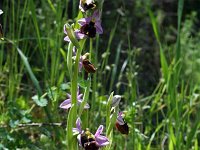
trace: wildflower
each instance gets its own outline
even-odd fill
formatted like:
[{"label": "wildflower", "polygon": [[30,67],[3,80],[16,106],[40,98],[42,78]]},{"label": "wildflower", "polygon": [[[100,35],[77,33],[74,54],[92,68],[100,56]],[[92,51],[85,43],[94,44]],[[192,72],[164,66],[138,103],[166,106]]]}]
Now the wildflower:
[{"label": "wildflower", "polygon": [[[67,95],[68,99],[64,100],[60,105],[59,107],[63,109],[67,109],[71,108],[72,104],[71,106],[71,95],[67,93]],[[79,94],[79,88],[77,92],[77,98],[78,104],[79,106],[82,102],[82,98],[83,94]],[[86,103],[84,107],[85,109],[89,109],[90,107],[88,103]]]},{"label": "wildflower", "polygon": [[114,97],[113,95],[112,102],[111,106],[114,107],[118,106],[120,102],[121,98],[121,96],[119,95],[115,95]]},{"label": "wildflower", "polygon": [[[79,72],[81,72],[82,66],[84,68],[87,73],[95,73],[96,72],[96,68],[94,66],[87,58],[89,55],[89,53],[85,53],[84,55],[80,56],[79,65]],[[75,59],[76,53],[76,49],[77,48],[73,47],[73,55],[74,55],[73,59]]]},{"label": "wildflower", "polygon": [[95,37],[96,35],[96,33],[101,34],[103,33],[103,30],[101,24],[100,15],[99,11],[95,11],[92,16],[87,18],[83,18],[79,20],[78,19],[78,23],[81,25],[80,32],[80,33],[84,34],[91,38]]},{"label": "wildflower", "polygon": [[[74,32],[76,39],[79,39],[77,40],[82,39],[83,39],[87,37],[86,35],[80,32],[80,30],[76,29]],[[65,36],[64,41],[70,42],[70,40],[66,30],[66,23],[64,26],[64,33],[66,34],[66,38]]]},{"label": "wildflower", "polygon": [[79,7],[79,9],[83,12],[84,12],[90,9],[94,9],[96,6],[94,0],[80,0]]},{"label": "wildflower", "polygon": [[76,122],[76,128],[73,128],[73,130],[74,134],[78,134],[77,138],[80,146],[81,146],[86,150],[98,150],[100,147],[105,146],[109,144],[109,141],[107,137],[101,135],[101,134],[103,131],[103,125],[100,125],[95,134],[94,136],[92,133],[88,130],[90,129],[86,129],[86,131],[82,130],[81,127],[81,122],[79,117]]},{"label": "wildflower", "polygon": [[87,59],[83,59],[82,62],[82,64],[84,68],[87,73],[95,73],[96,71],[96,69],[92,63]]},{"label": "wildflower", "polygon": [[123,134],[124,134],[128,135],[129,131],[129,128],[127,124],[122,117],[122,114],[124,113],[120,112],[118,114],[117,120],[115,126],[116,124],[116,127],[120,133],[121,132]]}]

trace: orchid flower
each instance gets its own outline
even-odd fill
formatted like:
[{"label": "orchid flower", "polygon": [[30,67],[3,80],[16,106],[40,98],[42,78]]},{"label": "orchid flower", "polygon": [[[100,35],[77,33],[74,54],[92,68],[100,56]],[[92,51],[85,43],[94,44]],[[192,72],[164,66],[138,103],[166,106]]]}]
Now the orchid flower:
[{"label": "orchid flower", "polygon": [[94,9],[96,6],[94,0],[80,0],[79,7],[79,9],[83,12],[84,12],[90,9]]},{"label": "orchid flower", "polygon": [[124,120],[122,116],[123,112],[119,112],[118,115],[117,120],[115,126],[116,124],[116,127],[120,133],[121,132],[123,134],[124,134],[128,135],[129,131],[129,128],[127,124]]},{"label": "orchid flower", "polygon": [[[59,107],[63,109],[67,109],[71,108],[72,104],[71,103],[71,95],[67,93],[67,97],[69,97],[61,103]],[[82,98],[83,94],[79,94],[79,90],[78,88],[77,95],[77,99],[78,103],[76,104],[80,105],[82,102]],[[88,103],[86,103],[84,107],[85,109],[89,109],[90,107]]]},{"label": "orchid flower", "polygon": [[[80,73],[83,67],[85,68],[83,69],[87,70],[85,71],[89,73],[93,73],[97,70],[96,69],[94,66],[87,58],[89,55],[89,53],[85,53],[85,54],[80,56],[79,63],[79,71]],[[73,59],[77,58],[76,57],[76,49],[77,48],[73,47]]]},{"label": "orchid flower", "polygon": [[[80,30],[76,29],[74,32],[76,39],[79,39],[77,40],[82,39],[83,39],[87,37],[86,35],[80,32]],[[64,41],[70,42],[70,40],[66,30],[66,23],[64,26],[64,32],[66,35],[64,39]]]},{"label": "orchid flower", "polygon": [[[89,55],[89,53],[85,53],[85,54],[80,56],[79,63],[79,72],[81,72],[81,69],[84,68],[87,73],[95,73],[96,72],[96,68],[95,67],[87,58]],[[77,58],[76,57],[76,49],[77,48],[73,47],[73,56],[74,54],[73,59]]]},{"label": "orchid flower", "polygon": [[119,123],[119,125],[124,125],[125,123],[122,116],[123,112],[119,112],[118,115],[117,119],[117,123]]},{"label": "orchid flower", "polygon": [[76,128],[73,128],[73,132],[74,134],[78,134],[77,138],[80,146],[81,146],[86,150],[88,150],[92,149],[93,150],[97,150],[101,147],[105,146],[109,144],[109,141],[107,137],[101,135],[103,131],[103,125],[100,125],[95,134],[94,136],[92,133],[88,130],[90,129],[86,129],[86,131],[82,130],[81,127],[81,121],[79,117],[76,122]]},{"label": "orchid flower", "polygon": [[100,13],[99,11],[95,11],[92,16],[87,18],[83,18],[79,20],[78,21],[79,24],[81,25],[80,32],[81,33],[88,36],[89,37],[93,38],[94,36],[95,38],[96,33],[101,34],[103,33],[103,29],[102,29],[100,17]]}]

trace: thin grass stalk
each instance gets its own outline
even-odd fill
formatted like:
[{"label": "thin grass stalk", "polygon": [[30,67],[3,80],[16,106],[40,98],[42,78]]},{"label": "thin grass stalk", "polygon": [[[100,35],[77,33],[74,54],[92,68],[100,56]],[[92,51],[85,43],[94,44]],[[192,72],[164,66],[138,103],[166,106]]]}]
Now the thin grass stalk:
[{"label": "thin grass stalk", "polygon": [[149,14],[150,18],[154,33],[155,36],[158,44],[159,45],[160,53],[160,59],[162,70],[162,74],[165,80],[166,83],[168,80],[168,66],[165,55],[163,51],[163,47],[160,41],[160,37],[159,35],[158,28],[155,16],[154,17],[153,13],[149,7],[150,6],[147,6],[147,10]]},{"label": "thin grass stalk", "polygon": [[91,84],[91,78],[89,77],[86,82],[86,85],[84,93],[83,100],[79,108],[78,116],[81,117],[82,115],[82,127],[84,127],[84,129],[88,127],[88,110],[84,110],[84,107],[87,102],[88,98],[89,100],[89,95]]},{"label": "thin grass stalk", "polygon": [[57,13],[55,8],[51,0],[47,0],[48,3],[50,7],[54,14],[56,14]]},{"label": "thin grass stalk", "polygon": [[30,6],[29,4],[32,15],[30,16],[32,16],[33,24],[34,24],[36,33],[39,46],[39,50],[41,55],[42,60],[45,60],[45,58],[42,44],[41,39],[41,37],[38,24],[36,14],[36,10],[35,5],[33,1],[34,0],[30,0]]},{"label": "thin grass stalk", "polygon": [[182,11],[183,13],[184,0],[178,0],[178,12],[177,10],[178,18],[178,22],[177,20],[178,24],[177,29],[177,34],[176,49],[176,54],[175,59],[176,57],[176,62],[179,61],[181,54],[181,50],[180,39],[181,41],[180,35],[181,25]]},{"label": "thin grass stalk", "polygon": [[100,72],[104,72],[103,71],[105,68],[108,62],[108,58],[111,45],[112,42],[117,28],[119,17],[119,15],[116,20],[115,24],[111,31],[108,42],[108,46],[107,46],[106,50],[105,54],[106,52],[106,56],[103,60],[102,65],[101,63],[101,68]]},{"label": "thin grass stalk", "polygon": [[111,113],[110,110],[113,97],[114,92],[112,92],[109,97],[108,100],[106,107],[106,128],[108,131],[108,125],[109,127]]},{"label": "thin grass stalk", "polygon": [[115,82],[115,78],[117,73],[117,70],[120,58],[121,47],[123,42],[121,41],[120,41],[117,48],[117,52],[115,58],[115,63],[113,64],[115,64],[112,71],[111,76],[110,87],[109,85],[110,89],[109,87],[109,93],[112,91],[114,82]]},{"label": "thin grass stalk", "polygon": [[84,110],[84,107],[86,103],[88,98],[89,98],[89,94],[91,83],[91,78],[87,78],[89,79],[87,80],[85,89],[82,103],[81,104],[79,109],[79,113],[78,116],[80,117]]}]

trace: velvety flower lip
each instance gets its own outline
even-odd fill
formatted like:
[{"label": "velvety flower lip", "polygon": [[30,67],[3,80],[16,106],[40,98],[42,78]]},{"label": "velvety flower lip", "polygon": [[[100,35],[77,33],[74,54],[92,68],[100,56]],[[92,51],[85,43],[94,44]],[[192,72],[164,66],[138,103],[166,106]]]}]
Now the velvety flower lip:
[{"label": "velvety flower lip", "polygon": [[81,127],[81,121],[79,117],[76,121],[76,128],[73,128],[73,133],[77,135],[78,134],[77,138],[80,146],[86,149],[99,149],[99,147],[105,146],[109,144],[109,142],[108,138],[102,135],[101,135],[103,131],[103,125],[100,125],[95,134],[94,136],[92,133],[88,130],[90,129],[86,129],[86,131],[82,130]]},{"label": "velvety flower lip", "polygon": [[83,12],[88,11],[86,10],[92,9],[96,7],[94,0],[80,0],[79,7],[79,9]]},{"label": "velvety flower lip", "polygon": [[[63,109],[67,109],[71,108],[72,104],[71,103],[71,95],[67,93],[67,95],[68,99],[64,100],[60,105],[59,107]],[[82,102],[82,98],[83,94],[79,94],[79,88],[77,92],[77,98],[78,104],[79,106]],[[90,107],[88,103],[86,103],[84,107],[85,109],[89,109]]]},{"label": "velvety flower lip", "polygon": [[87,18],[83,18],[79,20],[78,21],[78,22],[81,26],[80,32],[84,34],[88,35],[92,32],[95,36],[96,33],[101,34],[103,33],[103,30],[101,24],[100,16],[100,12],[98,10],[94,12],[92,16]]},{"label": "velvety flower lip", "polygon": [[123,120],[122,115],[124,113],[120,112],[119,112],[116,123],[116,125],[115,123],[116,127],[120,133],[128,135],[129,131],[129,127],[127,123]]},{"label": "velvety flower lip", "polygon": [[95,139],[96,141],[98,146],[100,147],[105,146],[109,144],[109,141],[107,137],[101,135],[101,134],[103,131],[103,125],[100,125],[95,134]]},{"label": "velvety flower lip", "polygon": [[82,62],[82,64],[84,68],[87,73],[95,73],[97,69],[98,68],[94,68],[96,67],[87,59],[83,59]]},{"label": "velvety flower lip", "polygon": [[[87,36],[86,35],[81,33],[80,30],[76,29],[74,32],[76,39],[80,40],[81,39],[87,38]],[[64,39],[64,41],[70,42],[69,36],[67,35],[66,26],[65,24],[64,26],[64,32],[66,35]]]},{"label": "velvety flower lip", "polygon": [[122,117],[123,112],[119,112],[118,114],[117,121],[119,124],[120,125],[124,125],[125,123]]}]

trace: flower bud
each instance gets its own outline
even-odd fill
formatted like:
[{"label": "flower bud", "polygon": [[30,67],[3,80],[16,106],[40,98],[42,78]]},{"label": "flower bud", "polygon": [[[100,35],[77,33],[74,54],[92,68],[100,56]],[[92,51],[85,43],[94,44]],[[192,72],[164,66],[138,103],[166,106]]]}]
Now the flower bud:
[{"label": "flower bud", "polygon": [[121,98],[121,96],[120,95],[117,95],[113,96],[113,97],[111,106],[114,107],[118,106],[120,102]]}]

